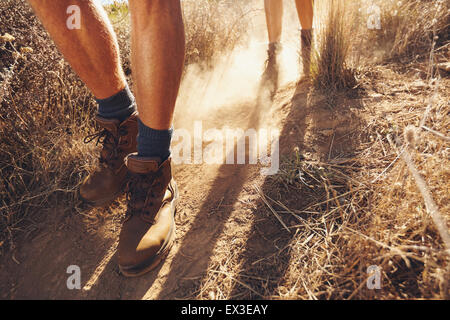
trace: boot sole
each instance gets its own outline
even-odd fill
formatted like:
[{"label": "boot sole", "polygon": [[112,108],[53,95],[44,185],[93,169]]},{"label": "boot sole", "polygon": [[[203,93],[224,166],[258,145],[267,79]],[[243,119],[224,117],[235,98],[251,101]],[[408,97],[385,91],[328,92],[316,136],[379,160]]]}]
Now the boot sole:
[{"label": "boot sole", "polygon": [[175,242],[176,230],[175,218],[176,210],[179,201],[179,197],[178,188],[175,181],[174,184],[174,192],[175,196],[171,203],[172,219],[172,227],[170,233],[169,238],[165,245],[164,244],[159,253],[150,261],[148,265],[140,268],[137,268],[132,271],[126,270],[121,266],[119,264],[119,269],[122,274],[127,277],[138,277],[143,275],[155,269],[167,256],[173,246],[174,242]]}]

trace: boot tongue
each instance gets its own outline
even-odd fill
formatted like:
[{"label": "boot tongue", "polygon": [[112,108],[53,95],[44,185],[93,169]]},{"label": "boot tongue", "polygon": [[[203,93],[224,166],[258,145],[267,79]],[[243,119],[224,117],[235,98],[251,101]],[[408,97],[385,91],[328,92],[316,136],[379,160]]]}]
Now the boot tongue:
[{"label": "boot tongue", "polygon": [[106,129],[107,130],[116,137],[118,134],[118,130],[120,123],[120,121],[116,119],[109,119],[103,118],[97,115],[96,117],[96,121],[99,126]]},{"label": "boot tongue", "polygon": [[129,171],[133,173],[141,174],[145,174],[158,171],[160,165],[161,159],[158,157],[139,157],[135,152],[134,154],[130,154],[126,159],[126,165]]}]

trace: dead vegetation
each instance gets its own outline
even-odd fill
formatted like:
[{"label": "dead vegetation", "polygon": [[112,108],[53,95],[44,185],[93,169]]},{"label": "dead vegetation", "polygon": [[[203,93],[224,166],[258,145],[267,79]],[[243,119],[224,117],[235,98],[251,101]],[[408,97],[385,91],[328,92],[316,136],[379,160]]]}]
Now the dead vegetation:
[{"label": "dead vegetation", "polygon": [[14,242],[16,234],[28,234],[38,228],[46,210],[50,210],[56,206],[62,194],[75,206],[77,199],[76,188],[87,164],[91,159],[89,150],[82,142],[83,136],[92,130],[90,121],[95,107],[89,92],[64,61],[28,8],[24,3],[15,1],[2,1],[0,5],[0,28],[2,35],[9,34],[11,38],[0,41],[0,81],[1,85],[0,104],[1,111],[0,122],[0,252],[14,247]]},{"label": "dead vegetation", "polygon": [[[351,132],[352,150],[318,159],[295,151],[282,162],[281,173],[267,181],[267,188],[257,189],[259,204],[278,228],[270,241],[282,241],[283,245],[271,255],[242,266],[235,256],[228,256],[229,266],[213,265],[201,289],[193,298],[354,299],[449,299],[450,256],[443,231],[448,230],[450,206],[449,103],[450,81],[436,71],[436,64],[450,59],[448,2],[440,1],[386,1],[380,4],[382,30],[358,28],[356,33],[347,32],[348,28],[364,25],[367,17],[363,11],[345,22],[341,10],[354,10],[335,5],[318,36],[317,58],[312,66],[313,84],[327,94],[357,86],[363,88],[364,126],[360,132]],[[39,228],[44,213],[57,207],[63,193],[67,215],[80,205],[76,191],[79,181],[93,160],[92,150],[81,141],[92,129],[90,120],[96,108],[89,92],[64,61],[23,1],[4,0],[0,4],[0,229],[0,253],[14,247],[16,236],[30,233]],[[232,48],[245,39],[245,6],[233,10],[225,1],[185,1],[185,18],[187,22],[187,63],[210,63],[215,54]],[[122,8],[115,11],[114,23],[122,50],[124,69],[129,72],[129,47],[127,11]],[[366,268],[375,264],[381,272],[381,290],[367,290],[366,281],[371,275]],[[428,206],[410,168],[412,164],[423,179],[435,207]],[[286,266],[282,278],[275,281],[264,275],[279,266]],[[230,267],[245,270],[237,276],[228,272]],[[432,216],[436,210],[441,218],[440,226]],[[408,165],[403,156],[407,150],[410,161]],[[221,291],[211,295],[208,287]],[[361,51],[355,50],[355,44],[360,44]]]},{"label": "dead vegetation", "polygon": [[384,60],[391,60],[395,59],[404,61],[418,58],[420,55],[429,54],[429,49],[434,41],[437,47],[441,47],[448,42],[448,37],[450,24],[449,5],[448,1],[440,0],[429,0],[397,1],[391,0],[380,2],[381,16],[381,20],[383,24],[383,28],[369,33],[368,42],[375,42],[380,51],[382,50]]},{"label": "dead vegetation", "polygon": [[355,69],[349,64],[351,36],[348,30],[351,30],[353,20],[351,11],[348,4],[344,1],[340,0],[321,1],[319,12],[321,16],[317,17],[324,21],[315,31],[317,33],[316,40],[316,49],[312,57],[311,72],[312,82],[315,88],[329,94],[341,90],[354,88],[356,84],[355,73]]}]

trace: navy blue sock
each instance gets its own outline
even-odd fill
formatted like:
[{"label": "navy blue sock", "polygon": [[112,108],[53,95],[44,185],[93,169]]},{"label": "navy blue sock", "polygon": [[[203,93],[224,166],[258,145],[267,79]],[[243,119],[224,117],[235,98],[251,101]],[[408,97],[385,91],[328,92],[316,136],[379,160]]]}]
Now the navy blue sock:
[{"label": "navy blue sock", "polygon": [[136,109],[135,99],[128,86],[125,87],[125,88],[116,94],[108,98],[104,99],[96,99],[98,106],[98,115],[103,118],[110,119],[117,119],[121,122],[130,116]]},{"label": "navy blue sock", "polygon": [[140,119],[138,119],[138,133],[137,142],[138,156],[145,157],[159,157],[162,163],[164,161],[170,156],[170,147],[173,131],[173,127],[168,130],[156,130],[149,127],[142,123]]}]

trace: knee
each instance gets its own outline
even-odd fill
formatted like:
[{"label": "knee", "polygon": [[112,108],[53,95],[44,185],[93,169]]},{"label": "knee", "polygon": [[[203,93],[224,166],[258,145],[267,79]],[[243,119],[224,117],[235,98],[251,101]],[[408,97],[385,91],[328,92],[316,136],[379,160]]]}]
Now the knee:
[{"label": "knee", "polygon": [[130,9],[132,10],[136,10],[145,12],[161,10],[166,8],[170,8],[174,6],[179,6],[180,4],[180,0],[129,0]]},{"label": "knee", "polygon": [[181,21],[181,4],[180,0],[129,0],[129,6],[132,17],[133,26],[138,29],[147,28],[151,21],[157,19],[161,18],[169,20],[173,23],[179,20]]}]

